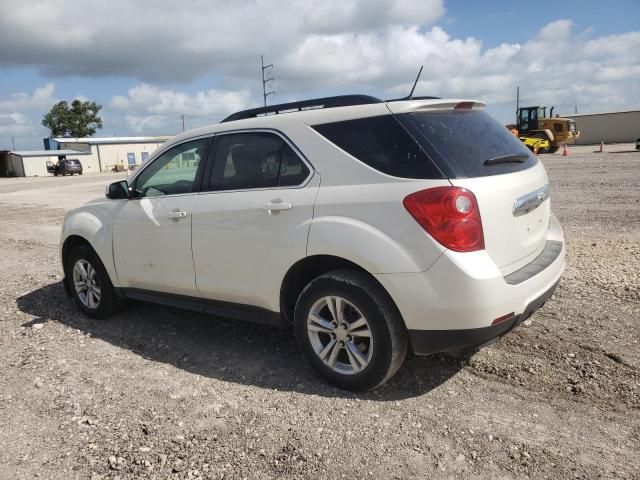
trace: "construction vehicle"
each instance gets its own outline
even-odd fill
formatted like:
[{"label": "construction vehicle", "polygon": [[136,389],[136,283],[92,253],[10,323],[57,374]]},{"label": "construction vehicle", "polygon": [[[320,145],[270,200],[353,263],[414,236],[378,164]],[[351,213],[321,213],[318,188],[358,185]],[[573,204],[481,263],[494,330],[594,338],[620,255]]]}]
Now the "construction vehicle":
[{"label": "construction vehicle", "polygon": [[520,140],[532,151],[537,154],[538,153],[550,153],[551,143],[546,139],[535,137],[519,136]]},{"label": "construction vehicle", "polygon": [[[531,149],[537,144],[538,148],[538,153],[554,153],[562,146],[577,138],[581,132],[576,130],[576,125],[574,120],[557,116],[553,117],[554,106],[550,108],[549,117],[546,116],[547,107],[533,106],[518,109],[516,130],[517,129],[519,138]],[[537,140],[543,140],[547,142],[537,142]]]}]

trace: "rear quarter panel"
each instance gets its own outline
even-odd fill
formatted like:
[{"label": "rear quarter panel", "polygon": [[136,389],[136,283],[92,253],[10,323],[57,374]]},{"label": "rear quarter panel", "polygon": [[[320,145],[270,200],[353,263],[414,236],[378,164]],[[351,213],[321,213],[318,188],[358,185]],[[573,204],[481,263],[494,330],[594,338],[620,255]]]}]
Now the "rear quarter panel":
[{"label": "rear quarter panel", "polygon": [[428,235],[407,212],[402,203],[403,198],[411,193],[434,186],[442,185],[443,181],[403,181],[399,182],[359,185],[321,186],[316,205],[314,217],[310,230],[308,245],[308,255],[332,255],[345,258],[361,266],[371,273],[421,272],[427,269],[435,262],[445,249]]}]

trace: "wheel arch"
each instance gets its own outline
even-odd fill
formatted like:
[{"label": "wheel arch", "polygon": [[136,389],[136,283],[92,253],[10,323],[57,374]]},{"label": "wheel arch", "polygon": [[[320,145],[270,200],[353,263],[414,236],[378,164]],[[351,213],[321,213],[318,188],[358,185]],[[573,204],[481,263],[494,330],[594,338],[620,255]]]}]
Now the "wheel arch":
[{"label": "wheel arch", "polygon": [[95,250],[89,241],[83,237],[79,235],[74,234],[67,237],[64,241],[62,246],[61,257],[62,265],[66,275],[68,275],[67,268],[67,263],[70,253],[76,248],[84,245],[89,246],[95,253]]},{"label": "wheel arch", "polygon": [[334,255],[317,254],[310,256],[301,259],[291,266],[285,275],[281,284],[280,295],[280,312],[285,321],[289,324],[293,324],[293,315],[296,302],[300,294],[306,285],[314,279],[326,273],[336,270],[353,270],[361,272],[365,274],[373,280],[385,292],[389,299],[397,309],[395,302],[390,294],[371,272],[350,260]]}]

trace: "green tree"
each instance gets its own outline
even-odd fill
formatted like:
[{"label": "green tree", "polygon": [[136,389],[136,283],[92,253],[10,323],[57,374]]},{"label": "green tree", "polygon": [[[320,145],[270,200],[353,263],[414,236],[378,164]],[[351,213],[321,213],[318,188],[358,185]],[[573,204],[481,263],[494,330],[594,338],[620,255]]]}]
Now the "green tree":
[{"label": "green tree", "polygon": [[102,128],[102,120],[99,115],[102,106],[93,102],[76,100],[72,101],[70,106],[67,101],[61,101],[54,105],[48,113],[43,116],[42,125],[50,129],[52,137],[88,137],[94,135],[97,129]]}]

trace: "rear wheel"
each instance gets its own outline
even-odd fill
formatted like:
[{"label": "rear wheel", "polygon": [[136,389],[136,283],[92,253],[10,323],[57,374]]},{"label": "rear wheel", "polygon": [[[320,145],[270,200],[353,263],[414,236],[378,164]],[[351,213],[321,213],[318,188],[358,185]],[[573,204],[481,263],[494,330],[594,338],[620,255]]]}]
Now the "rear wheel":
[{"label": "rear wheel", "polygon": [[83,313],[94,318],[105,318],[114,312],[118,303],[115,291],[106,270],[94,250],[86,244],[74,249],[69,255],[65,271],[72,295],[77,305]]},{"label": "rear wheel", "polygon": [[295,308],[295,327],[297,340],[307,359],[318,373],[332,384],[349,390],[364,391],[377,387],[393,376],[403,363],[408,349],[408,337],[404,324],[396,307],[384,289],[374,280],[363,272],[347,270],[326,273],[310,282],[301,293]]},{"label": "rear wheel", "polygon": [[551,146],[548,151],[548,153],[552,154],[556,153],[559,149],[561,147],[557,146]]}]

